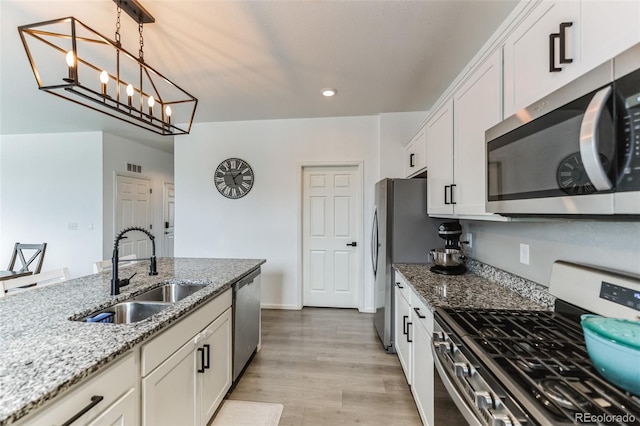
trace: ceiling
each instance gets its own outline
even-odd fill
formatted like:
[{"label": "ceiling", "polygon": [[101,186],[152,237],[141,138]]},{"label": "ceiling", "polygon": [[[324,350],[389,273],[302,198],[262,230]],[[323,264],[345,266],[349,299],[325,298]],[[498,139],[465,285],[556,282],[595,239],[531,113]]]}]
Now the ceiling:
[{"label": "ceiling", "polygon": [[[291,1],[143,0],[142,4],[157,21],[144,27],[144,56],[147,63],[199,99],[194,122],[204,122],[368,115],[393,112],[427,111],[515,6],[517,0],[333,1]],[[171,151],[174,138],[159,136],[39,91],[17,31],[18,26],[72,15],[104,35],[114,39],[116,6],[112,0],[0,0],[0,134],[106,131]],[[123,12],[121,38],[124,48],[134,53],[138,51],[137,25]],[[325,86],[337,89],[339,95],[326,99],[320,93]]]}]

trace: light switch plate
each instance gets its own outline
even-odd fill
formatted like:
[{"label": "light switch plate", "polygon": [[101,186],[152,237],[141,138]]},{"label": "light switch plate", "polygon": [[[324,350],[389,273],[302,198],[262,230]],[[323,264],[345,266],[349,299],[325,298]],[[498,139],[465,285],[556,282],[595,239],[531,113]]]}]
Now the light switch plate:
[{"label": "light switch plate", "polygon": [[530,254],[529,245],[527,244],[522,244],[521,242],[520,247],[520,263],[522,263],[526,265],[529,265],[530,259]]}]

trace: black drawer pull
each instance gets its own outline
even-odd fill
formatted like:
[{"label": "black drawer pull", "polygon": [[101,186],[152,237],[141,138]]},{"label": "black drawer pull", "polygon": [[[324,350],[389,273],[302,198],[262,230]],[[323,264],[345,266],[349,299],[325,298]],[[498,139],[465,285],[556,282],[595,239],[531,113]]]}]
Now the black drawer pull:
[{"label": "black drawer pull", "polygon": [[408,316],[404,315],[406,316],[403,316],[403,334],[407,335],[408,333],[408,329],[407,322]]},{"label": "black drawer pull", "polygon": [[448,201],[447,196],[447,189],[451,187],[449,185],[445,185],[447,186],[444,186],[444,204],[447,205],[452,204]]},{"label": "black drawer pull", "polygon": [[410,155],[410,167],[413,168],[415,166],[414,161],[415,154],[413,153],[411,154]]},{"label": "black drawer pull", "polygon": [[414,340],[410,339],[409,334],[409,326],[413,325],[414,324],[410,322],[408,323],[407,324],[407,334],[406,332],[407,337],[407,341],[408,343],[412,343],[413,341]]},{"label": "black drawer pull", "polygon": [[200,355],[201,365],[202,367],[197,370],[198,373],[204,373],[205,371],[205,359],[204,348],[198,348],[197,351]]},{"label": "black drawer pull", "polygon": [[105,398],[102,396],[96,395],[91,397],[91,402],[85,407],[80,411],[64,423],[63,422],[62,426],[68,426],[70,425],[80,418],[94,407],[101,402]]},{"label": "black drawer pull", "polygon": [[421,314],[419,310],[419,308],[415,307],[417,308],[413,308],[419,318],[422,319],[426,318],[426,316]]},{"label": "black drawer pull", "polygon": [[450,184],[450,200],[451,200],[450,204],[454,205],[457,204],[454,200],[454,187],[458,186],[456,184],[452,184],[451,186]]},{"label": "black drawer pull", "polygon": [[555,40],[559,39],[560,35],[557,33],[553,33],[549,35],[549,72],[559,72],[563,69],[559,67],[555,67]]},{"label": "black drawer pull", "polygon": [[574,59],[566,57],[566,29],[572,26],[573,22],[564,22],[560,24],[560,29],[559,33],[560,39],[560,54],[559,63],[562,64],[572,63]]},{"label": "black drawer pull", "polygon": [[204,359],[203,362],[203,369],[209,369],[210,367],[210,345],[208,344],[204,344],[203,346],[206,351],[206,364],[204,363]]},{"label": "black drawer pull", "polygon": [[400,283],[401,282],[396,282],[396,286],[401,289],[404,288]]}]

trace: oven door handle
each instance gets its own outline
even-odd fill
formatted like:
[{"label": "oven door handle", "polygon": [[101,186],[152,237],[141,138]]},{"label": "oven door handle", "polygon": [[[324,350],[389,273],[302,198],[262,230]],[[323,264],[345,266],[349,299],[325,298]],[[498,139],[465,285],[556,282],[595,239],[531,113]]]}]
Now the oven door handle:
[{"label": "oven door handle", "polygon": [[595,188],[600,191],[612,190],[612,184],[607,175],[601,163],[598,147],[598,129],[602,115],[606,107],[606,103],[612,92],[612,86],[609,85],[596,93],[590,102],[587,108],[581,124],[580,135],[580,154],[583,165],[589,179]]},{"label": "oven door handle", "polygon": [[454,384],[452,383],[451,379],[443,367],[441,360],[435,346],[431,344],[431,349],[433,354],[435,366],[441,379],[451,398],[463,416],[471,426],[483,426],[478,418],[472,408],[468,406],[464,397]]}]

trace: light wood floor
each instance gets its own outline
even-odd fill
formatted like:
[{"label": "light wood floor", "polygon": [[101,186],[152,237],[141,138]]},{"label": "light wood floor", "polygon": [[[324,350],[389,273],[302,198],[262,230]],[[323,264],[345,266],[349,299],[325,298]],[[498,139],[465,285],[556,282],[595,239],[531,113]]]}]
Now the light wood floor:
[{"label": "light wood floor", "polygon": [[375,332],[372,314],[364,314],[348,309],[306,308],[300,311],[276,310],[262,310],[262,350],[257,353],[232,392],[228,395],[227,399],[281,403],[285,407],[279,424],[283,426],[292,425],[422,425],[418,413],[396,355],[385,354]]}]

